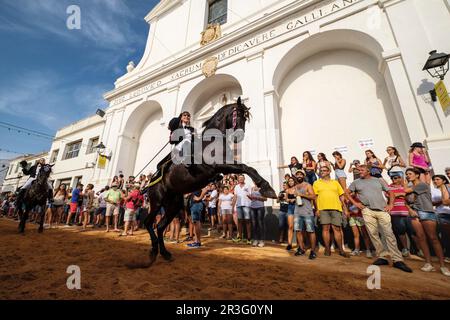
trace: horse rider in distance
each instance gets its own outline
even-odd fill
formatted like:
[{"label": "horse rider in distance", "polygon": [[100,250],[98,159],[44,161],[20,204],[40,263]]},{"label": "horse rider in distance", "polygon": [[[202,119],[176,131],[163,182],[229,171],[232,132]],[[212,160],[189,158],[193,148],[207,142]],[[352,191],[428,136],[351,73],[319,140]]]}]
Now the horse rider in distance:
[{"label": "horse rider in distance", "polygon": [[[17,201],[22,200],[25,194],[26,190],[27,190],[31,187],[32,183],[36,180],[39,173],[41,169],[45,166],[46,162],[44,158],[40,158],[36,164],[32,166],[28,169],[27,168],[28,163],[24,160],[20,163],[21,168],[22,166],[22,171],[24,175],[29,175],[29,177],[25,184],[20,188],[19,187],[19,191]],[[48,182],[48,198],[52,203],[53,199],[53,187],[49,181]]]}]

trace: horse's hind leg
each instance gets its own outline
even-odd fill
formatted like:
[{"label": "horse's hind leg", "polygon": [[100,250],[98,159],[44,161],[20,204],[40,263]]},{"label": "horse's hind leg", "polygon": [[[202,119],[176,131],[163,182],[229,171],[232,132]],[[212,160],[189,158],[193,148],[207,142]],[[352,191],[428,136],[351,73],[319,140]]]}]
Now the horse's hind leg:
[{"label": "horse's hind leg", "polygon": [[44,206],[40,206],[41,211],[40,212],[40,219],[38,232],[41,233],[43,232],[44,228],[43,228],[45,216],[45,204]]},{"label": "horse's hind leg", "polygon": [[30,208],[26,207],[24,212],[22,208],[18,209],[20,210],[19,213],[22,212],[22,214],[20,214],[19,230],[19,234],[20,233],[24,234],[26,222],[28,218],[29,213],[29,209]]},{"label": "horse's hind leg", "polygon": [[153,228],[153,224],[157,213],[159,212],[160,208],[151,206],[152,210],[149,214],[144,221],[145,228],[146,228],[149,233],[151,240],[152,247],[149,254],[150,259],[150,263],[151,265],[155,261],[158,254],[158,239],[156,234]]}]

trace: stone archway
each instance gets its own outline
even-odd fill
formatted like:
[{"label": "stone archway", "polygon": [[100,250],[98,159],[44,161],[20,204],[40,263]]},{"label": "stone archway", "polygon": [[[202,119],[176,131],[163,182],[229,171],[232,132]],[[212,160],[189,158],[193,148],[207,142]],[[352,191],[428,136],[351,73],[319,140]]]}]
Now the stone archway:
[{"label": "stone archway", "polygon": [[232,76],[224,74],[218,74],[203,80],[199,83],[190,91],[183,104],[182,111],[189,111],[192,115],[192,125],[197,128],[200,128],[204,122],[210,118],[214,113],[224,105],[236,101],[238,97],[242,95],[242,88],[238,80]]},{"label": "stone archway", "polygon": [[[156,154],[167,141],[167,130],[163,122],[163,110],[160,104],[155,101],[146,101],[134,108],[129,114],[121,136],[122,140],[120,151],[120,157],[116,169],[122,171],[124,175],[135,175],[141,171],[145,166]],[[168,149],[157,156],[149,166],[142,173],[147,174],[156,170],[156,164],[170,151]]]},{"label": "stone archway", "polygon": [[371,147],[380,158],[384,158],[386,145],[395,145],[405,154],[405,140],[399,127],[404,126],[397,118],[384,76],[380,71],[380,67],[383,62],[381,46],[371,37],[361,32],[346,30],[333,30],[316,35],[303,41],[289,51],[281,60],[274,74],[273,83],[279,95],[279,112],[282,146],[282,153],[285,163],[293,154],[301,159],[303,151],[323,152],[331,158],[331,153],[336,150],[345,150],[343,154],[349,164],[354,159],[364,160],[364,149],[357,143],[363,139],[372,139],[375,143]]}]

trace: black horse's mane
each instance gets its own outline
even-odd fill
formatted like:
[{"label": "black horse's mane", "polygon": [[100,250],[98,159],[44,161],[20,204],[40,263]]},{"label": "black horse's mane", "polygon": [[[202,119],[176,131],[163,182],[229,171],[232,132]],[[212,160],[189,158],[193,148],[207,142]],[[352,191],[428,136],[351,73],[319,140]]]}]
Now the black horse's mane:
[{"label": "black horse's mane", "polygon": [[209,129],[221,122],[222,120],[234,110],[234,107],[237,107],[238,109],[242,109],[247,120],[249,120],[249,108],[248,108],[243,104],[236,103],[232,103],[224,106],[217,111],[213,116],[204,123],[202,127],[206,128],[204,129]]}]

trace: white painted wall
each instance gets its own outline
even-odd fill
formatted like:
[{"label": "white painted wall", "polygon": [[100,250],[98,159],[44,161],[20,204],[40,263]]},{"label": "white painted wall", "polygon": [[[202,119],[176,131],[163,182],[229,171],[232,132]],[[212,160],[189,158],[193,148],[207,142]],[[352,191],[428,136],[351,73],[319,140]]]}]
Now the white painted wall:
[{"label": "white painted wall", "polygon": [[[384,158],[386,145],[400,145],[399,135],[393,114],[392,107],[383,78],[378,71],[376,62],[372,57],[356,51],[342,50],[333,50],[315,55],[299,63],[285,78],[280,88],[281,129],[283,140],[283,154],[285,163],[289,163],[291,156],[296,156],[301,160],[303,151],[312,150],[325,153],[330,161],[334,162],[332,154],[338,146],[348,146],[348,152],[343,154],[349,163],[355,159],[364,160],[364,150],[359,147],[357,140],[371,138],[375,141],[375,145],[371,148],[379,158]],[[405,150],[400,150],[405,158]]]}]

